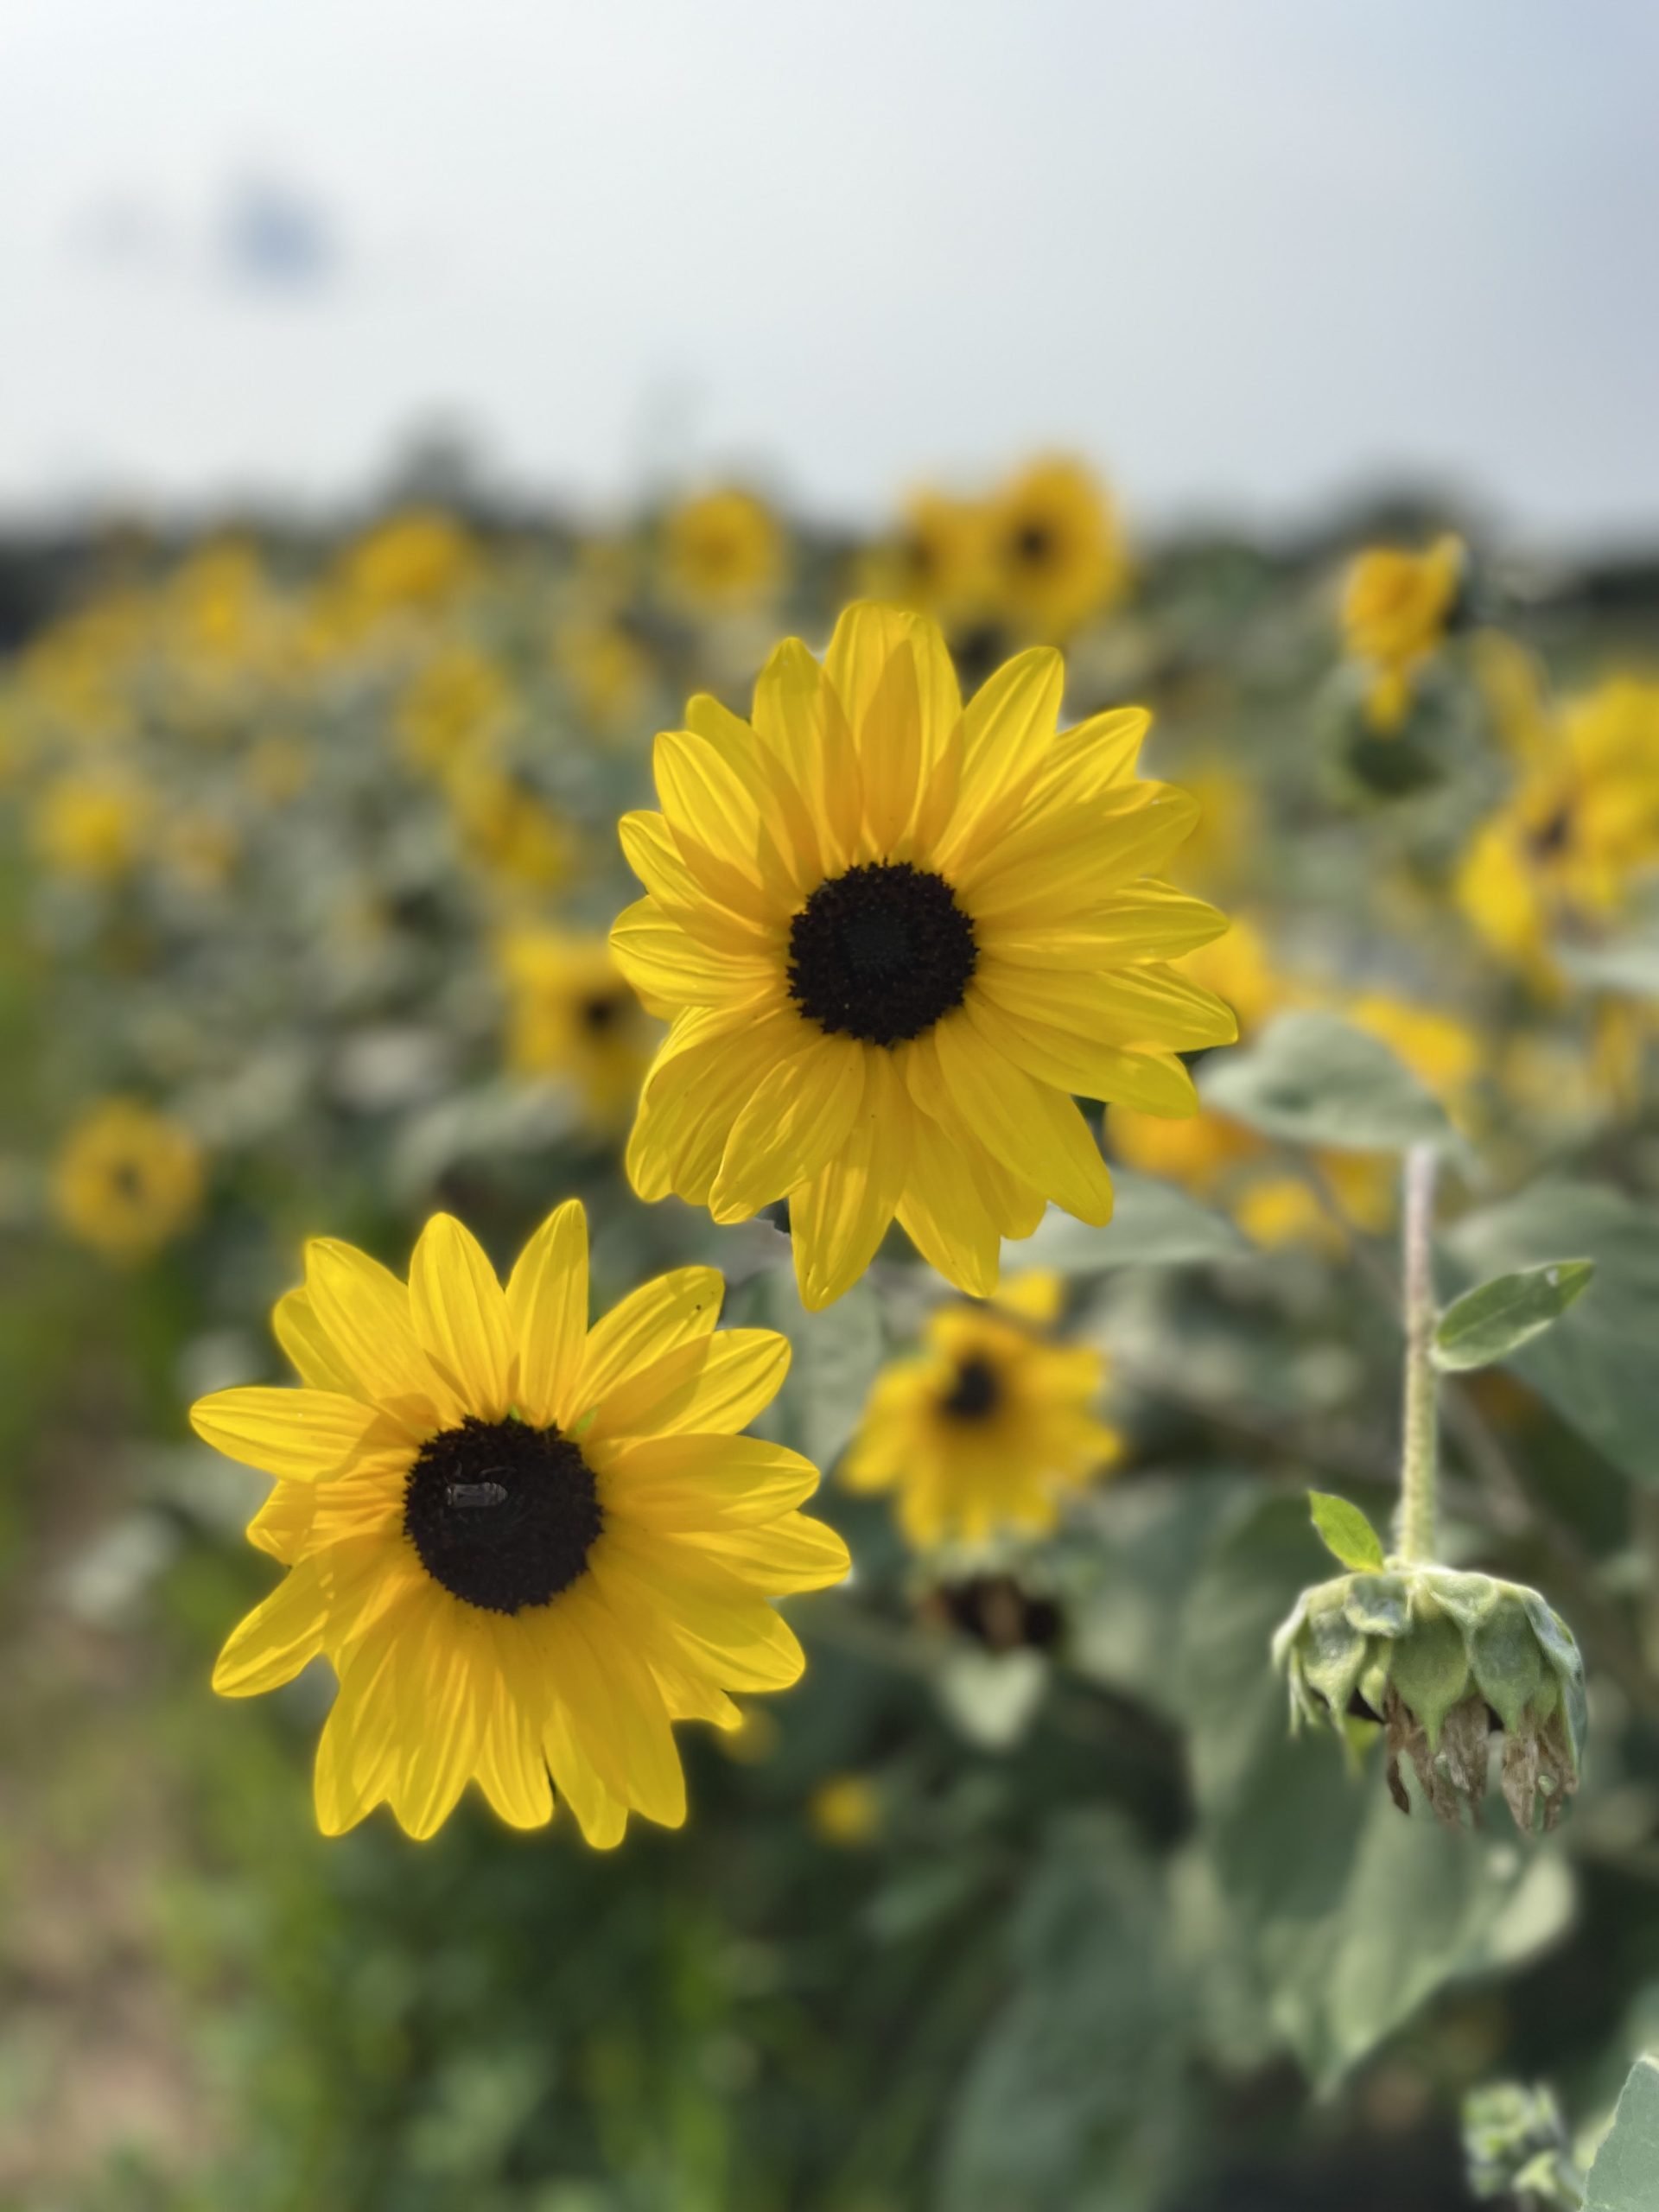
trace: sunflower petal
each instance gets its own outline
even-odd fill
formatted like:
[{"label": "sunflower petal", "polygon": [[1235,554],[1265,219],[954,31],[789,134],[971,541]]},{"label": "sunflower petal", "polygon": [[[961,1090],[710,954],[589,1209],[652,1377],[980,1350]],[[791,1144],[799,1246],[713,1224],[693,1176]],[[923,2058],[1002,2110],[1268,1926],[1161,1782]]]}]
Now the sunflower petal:
[{"label": "sunflower petal", "polygon": [[843,1149],[866,1099],[866,1062],[877,1058],[852,1039],[812,1034],[802,1023],[803,1043],[793,1055],[767,1071],[733,1124],[709,1201],[712,1218],[722,1224],[746,1219],[813,1177]]},{"label": "sunflower petal", "polygon": [[556,1409],[569,1395],[582,1357],[587,1327],[588,1295],[588,1234],[582,1201],[571,1199],[552,1211],[524,1249],[512,1273],[505,1293],[507,1313],[518,1361],[514,1402],[524,1420],[540,1427],[556,1418]]},{"label": "sunflower petal", "polygon": [[272,1315],[274,1334],[302,1382],[311,1388],[352,1396],[359,1395],[358,1379],[348,1364],[339,1356],[318,1318],[308,1293],[301,1287],[287,1292],[277,1302]]},{"label": "sunflower petal", "polygon": [[603,1466],[599,1484],[601,1510],[663,1528],[710,1529],[772,1520],[797,1507],[818,1487],[818,1470],[811,1461],[782,1446],[744,1435],[686,1434],[654,1437],[624,1447]]},{"label": "sunflower petal", "polygon": [[409,1290],[414,1328],[423,1349],[469,1413],[490,1421],[503,1419],[512,1401],[513,1384],[513,1338],[505,1299],[492,1264],[472,1233],[452,1216],[442,1212],[428,1220],[411,1258]]},{"label": "sunflower petal", "polygon": [[646,896],[627,907],[613,924],[609,942],[621,971],[649,1012],[669,1020],[683,1006],[724,1005],[756,997],[776,978],[776,965],[757,953],[747,956],[713,948],[690,935],[654,899]]},{"label": "sunflower petal", "polygon": [[337,1473],[365,1449],[371,1438],[384,1433],[385,1425],[375,1408],[340,1394],[305,1389],[249,1387],[222,1390],[196,1402],[190,1409],[190,1421],[198,1435],[227,1457],[283,1478],[309,1483]]},{"label": "sunflower petal", "polygon": [[799,639],[789,639],[777,647],[762,669],[755,687],[753,716],[755,731],[776,753],[786,778],[802,791],[817,830],[824,874],[838,872],[854,859],[862,814],[862,783],[850,726],[839,697],[824,671]]},{"label": "sunflower petal", "polygon": [[415,1333],[407,1288],[389,1270],[357,1249],[337,1240],[319,1238],[306,1244],[306,1289],[318,1322],[326,1332],[341,1363],[355,1376],[360,1396],[397,1411],[416,1426],[443,1425],[441,1418],[455,1410],[450,1396],[423,1354]]},{"label": "sunflower petal", "polygon": [[984,997],[978,997],[969,1010],[972,1027],[990,1050],[1046,1085],[1169,1117],[1186,1118],[1198,1111],[1198,1094],[1185,1065],[1171,1053],[1131,1050],[1084,1038],[1072,1031],[1013,1014]]},{"label": "sunflower petal", "polygon": [[988,1297],[998,1284],[1001,1241],[1000,1229],[972,1172],[967,1157],[937,1122],[924,1116],[915,1134],[906,1185],[897,1209],[899,1221],[924,1258],[953,1285],[976,1297]]},{"label": "sunflower petal", "polygon": [[791,1361],[790,1339],[778,1332],[760,1329],[739,1329],[683,1344],[613,1385],[597,1402],[589,1433],[598,1441],[675,1433],[723,1434],[739,1432],[777,1395]]},{"label": "sunflower petal", "polygon": [[891,1054],[879,1050],[865,1054],[866,1079],[858,1115],[839,1153],[808,1183],[791,1192],[790,1214],[797,1280],[803,1303],[810,1312],[821,1310],[848,1290],[868,1267],[899,1205],[915,1141],[911,1104]]},{"label": "sunflower petal", "polygon": [[843,1538],[826,1524],[796,1511],[760,1527],[724,1529],[691,1540],[719,1565],[769,1595],[780,1596],[831,1587],[844,1580],[852,1569],[850,1555]]},{"label": "sunflower petal", "polygon": [[630,1294],[594,1325],[587,1338],[573,1397],[558,1414],[563,1422],[589,1409],[608,1392],[681,1344],[707,1338],[716,1327],[725,1287],[718,1270],[707,1267],[687,1267],[652,1280]]},{"label": "sunflower petal", "polygon": [[213,1672],[212,1687],[219,1696],[241,1697],[261,1694],[290,1681],[321,1649],[330,1601],[327,1579],[313,1562],[304,1561],[290,1569],[276,1589],[237,1625],[223,1646]]},{"label": "sunflower petal", "polygon": [[933,1033],[941,1073],[960,1111],[986,1149],[1019,1177],[1041,1189],[1067,1211],[1093,1225],[1103,1225],[1111,1217],[1111,1180],[1093,1136],[1070,1096],[1037,1080],[985,1044],[968,1020],[954,1015],[939,1023]]}]

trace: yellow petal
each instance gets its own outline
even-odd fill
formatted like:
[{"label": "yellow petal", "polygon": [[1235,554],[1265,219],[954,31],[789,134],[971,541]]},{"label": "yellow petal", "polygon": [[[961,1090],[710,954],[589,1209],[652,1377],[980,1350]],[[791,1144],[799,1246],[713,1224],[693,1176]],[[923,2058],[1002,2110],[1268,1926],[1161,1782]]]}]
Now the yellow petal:
[{"label": "yellow petal", "polygon": [[1111,1217],[1111,1179],[1093,1137],[1071,1096],[1035,1079],[982,1043],[969,1022],[957,1014],[939,1023],[932,1033],[944,1082],[975,1135],[993,1156],[1082,1220],[1101,1226]]},{"label": "yellow petal", "polygon": [[972,1172],[969,1159],[936,1122],[924,1116],[917,1128],[906,1186],[898,1205],[898,1219],[924,1258],[953,1285],[976,1297],[989,1296],[998,1281],[1001,1239],[999,1227]]},{"label": "yellow petal", "polygon": [[868,697],[862,716],[855,723],[865,797],[866,851],[871,859],[887,859],[898,853],[918,804],[923,776],[922,713],[915,658],[907,639],[896,645]]},{"label": "yellow petal", "polygon": [[274,1688],[291,1681],[321,1650],[330,1603],[327,1580],[313,1561],[303,1561],[289,1571],[277,1589],[238,1625],[223,1647],[214,1669],[211,1684],[217,1694],[229,1697],[250,1696]]},{"label": "yellow petal", "polygon": [[1050,753],[1042,781],[1033,797],[1039,804],[1064,791],[1068,804],[1080,804],[1104,791],[1132,782],[1138,753],[1152,722],[1149,713],[1136,706],[1105,710],[1059,735]]},{"label": "yellow petal", "polygon": [[542,1742],[546,1712],[551,1701],[544,1685],[535,1680],[523,1662],[528,1641],[516,1633],[516,1623],[504,1618],[494,1624],[496,1672],[494,1693],[486,1702],[475,1777],[494,1810],[508,1824],[524,1830],[543,1826],[552,1817],[552,1796]]},{"label": "yellow petal", "polygon": [[755,890],[741,890],[735,911],[747,914],[765,913],[772,904],[781,904],[787,912],[793,879],[765,820],[754,791],[715,747],[688,732],[666,732],[657,737],[653,756],[655,781],[663,811],[693,874],[708,880],[699,856],[706,853],[721,868]]},{"label": "yellow petal", "polygon": [[1131,962],[1168,958],[1190,951],[1224,934],[1230,925],[1219,909],[1150,879],[1089,906],[1088,910],[1062,922],[1021,930],[987,927],[985,950],[1006,965],[1050,970],[1059,969],[1109,969]]},{"label": "yellow petal", "polygon": [[493,1268],[474,1236],[454,1217],[442,1213],[432,1217],[421,1234],[411,1259],[409,1292],[415,1331],[423,1349],[467,1412],[488,1421],[504,1418],[512,1400],[513,1339],[505,1300]]},{"label": "yellow petal", "polygon": [[396,1674],[397,1745],[387,1790],[394,1813],[407,1834],[423,1840],[436,1832],[453,1810],[477,1763],[486,1702],[494,1694],[495,1667],[487,1624],[466,1606],[455,1604],[427,1611],[423,1635],[402,1640]]},{"label": "yellow petal", "polygon": [[840,873],[855,857],[862,814],[862,785],[850,726],[839,697],[823,671],[799,639],[790,639],[777,647],[760,673],[754,694],[753,720],[757,734],[774,750],[785,772],[800,789],[817,828],[824,874]]},{"label": "yellow petal", "polygon": [[910,1165],[915,1136],[912,1112],[892,1053],[879,1049],[864,1052],[865,1080],[859,1111],[838,1154],[810,1182],[791,1192],[790,1216],[798,1287],[808,1311],[821,1310],[848,1290],[869,1265],[900,1200]]},{"label": "yellow petal", "polygon": [[543,1732],[543,1748],[560,1797],[573,1813],[590,1848],[610,1849],[620,1842],[626,1831],[627,1807],[607,1790],[580,1745],[566,1707],[556,1699]]},{"label": "yellow petal", "polygon": [[781,1446],[747,1436],[690,1434],[654,1438],[625,1446],[605,1462],[598,1484],[602,1510],[664,1528],[709,1529],[772,1520],[799,1505],[817,1486],[818,1471],[809,1459]]},{"label": "yellow petal", "polygon": [[801,894],[810,890],[825,874],[823,846],[812,810],[791,767],[757,731],[708,694],[694,696],[687,706],[687,722],[694,734],[706,741],[733,768],[753,797],[764,826],[782,859],[789,881]]},{"label": "yellow petal", "polygon": [[846,608],[839,619],[825,656],[824,669],[855,734],[896,646],[906,643],[913,653],[920,708],[923,766],[928,769],[941,757],[962,716],[960,693],[950,658],[938,626],[926,619],[895,607],[858,601]]},{"label": "yellow petal", "polygon": [[573,1399],[558,1414],[563,1424],[589,1410],[606,1393],[682,1344],[707,1338],[716,1326],[725,1287],[718,1270],[704,1266],[677,1269],[644,1284],[620,1301],[595,1325],[587,1337]]},{"label": "yellow petal", "polygon": [[292,1564],[301,1555],[309,1535],[321,1489],[312,1482],[278,1482],[261,1509],[250,1522],[245,1531],[249,1542],[286,1564]]},{"label": "yellow petal", "polygon": [[517,1357],[516,1407],[524,1420],[537,1427],[550,1423],[574,1389],[586,1336],[588,1295],[588,1235],[582,1201],[570,1199],[554,1210],[521,1252],[506,1287],[506,1305]]},{"label": "yellow petal", "polygon": [[409,1642],[420,1638],[427,1616],[441,1610],[444,1595],[423,1578],[407,1588],[401,1599],[369,1622],[347,1650],[332,1655],[341,1682],[320,1739],[315,1774],[315,1796],[319,1827],[324,1834],[339,1834],[354,1825],[387,1796],[399,1745],[397,1710],[398,1665]]},{"label": "yellow petal", "polygon": [[968,1010],[972,1028],[991,1052],[1046,1085],[1169,1117],[1188,1117],[1198,1111],[1198,1097],[1185,1066],[1171,1054],[1135,1051],[1085,1039],[1074,1032],[1010,1014],[982,995],[976,998]]},{"label": "yellow petal", "polygon": [[734,1125],[747,1099],[776,1065],[798,1049],[804,1024],[792,1006],[786,1012],[720,1014],[717,1023],[702,1024],[696,1011],[677,1021],[672,1045],[696,1022],[699,1025],[695,1041],[658,1058],[646,1080],[642,1117],[647,1120],[648,1147],[629,1163],[637,1190],[646,1196],[665,1171],[670,1188],[690,1203],[707,1205]]},{"label": "yellow petal", "polygon": [[628,864],[669,918],[698,941],[742,957],[753,955],[771,944],[773,932],[768,923],[752,918],[744,906],[728,907],[711,893],[688,867],[671,830],[660,812],[640,810],[622,816],[618,834]]},{"label": "yellow petal", "polygon": [[1065,671],[1062,656],[1052,648],[1034,647],[1001,666],[984,683],[965,709],[959,807],[955,827],[940,842],[938,864],[948,873],[967,831],[982,839],[996,835],[1013,817],[1024,796],[1046,766],[1064,690]]},{"label": "yellow petal", "polygon": [[823,1035],[801,1023],[802,1042],[793,1054],[771,1067],[751,1093],[732,1127],[709,1198],[710,1214],[721,1224],[744,1220],[813,1177],[845,1147],[865,1099],[867,1058],[874,1058],[854,1039]]},{"label": "yellow petal", "polygon": [[681,1345],[613,1386],[598,1401],[590,1433],[596,1440],[680,1433],[722,1434],[740,1431],[777,1395],[791,1361],[790,1340],[776,1332],[741,1328]]},{"label": "yellow petal", "polygon": [[753,1000],[776,980],[777,964],[759,953],[744,957],[699,942],[672,919],[655,899],[647,896],[626,908],[613,925],[609,942],[621,971],[649,1011],[669,1019],[683,1006],[724,1005]]},{"label": "yellow petal", "polygon": [[1118,1046],[1154,1045],[1167,1051],[1199,1049],[1236,1040],[1237,1027],[1234,1014],[1219,997],[1162,963],[1149,963],[1095,973],[1071,969],[1047,973],[1004,963],[999,956],[987,953],[975,975],[976,997],[984,994],[1007,1013],[1074,1032],[1082,1038]]},{"label": "yellow petal", "polygon": [[423,1355],[416,1337],[406,1287],[383,1266],[353,1247],[333,1239],[313,1239],[306,1246],[306,1289],[318,1321],[327,1335],[341,1363],[356,1377],[359,1395],[396,1412],[415,1428],[442,1427],[459,1410]]},{"label": "yellow petal", "polygon": [[781,1617],[733,1572],[682,1542],[665,1536],[645,1540],[630,1529],[619,1532],[594,1559],[594,1573],[607,1591],[619,1618],[635,1619],[670,1637],[724,1688],[741,1692],[785,1688],[799,1679],[805,1660],[798,1640]]},{"label": "yellow petal", "polygon": [[851,1573],[851,1558],[843,1539],[830,1527],[798,1511],[760,1527],[720,1530],[694,1538],[696,1545],[718,1564],[769,1595],[780,1596],[836,1586]]},{"label": "yellow petal", "polygon": [[273,1312],[273,1331],[303,1383],[312,1388],[347,1395],[359,1395],[358,1380],[349,1365],[340,1358],[317,1317],[307,1291],[296,1288],[282,1296]]},{"label": "yellow petal", "polygon": [[337,1473],[385,1431],[376,1408],[340,1394],[304,1389],[238,1388],[215,1393],[195,1402],[189,1414],[197,1435],[228,1457],[289,1480],[311,1482]]},{"label": "yellow petal", "polygon": [[1051,921],[1065,922],[1136,877],[1154,873],[1188,836],[1198,814],[1197,801],[1171,785],[1140,785],[1109,793],[1084,808],[1018,823],[1002,837],[973,848],[971,856],[959,867],[957,878],[977,931],[1021,930]]},{"label": "yellow petal", "polygon": [[683,1775],[660,1693],[634,1652],[639,1640],[632,1623],[613,1612],[601,1594],[595,1553],[582,1583],[551,1609],[546,1624],[558,1656],[554,1675],[579,1747],[610,1795],[664,1826],[680,1826],[685,1813]]}]

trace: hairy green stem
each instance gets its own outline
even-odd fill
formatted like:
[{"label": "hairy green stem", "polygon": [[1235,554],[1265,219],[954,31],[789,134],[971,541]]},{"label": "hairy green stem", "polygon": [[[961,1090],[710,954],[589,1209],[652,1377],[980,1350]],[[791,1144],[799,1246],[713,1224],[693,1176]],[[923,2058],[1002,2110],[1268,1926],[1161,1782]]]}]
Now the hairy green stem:
[{"label": "hairy green stem", "polygon": [[1437,1318],[1433,1280],[1432,1236],[1437,1157],[1433,1147],[1420,1144],[1408,1151],[1404,1167],[1403,1274],[1403,1317],[1406,1343],[1401,1495],[1396,1529],[1396,1549],[1408,1561],[1433,1560],[1435,1549],[1438,1472],[1438,1378],[1433,1360],[1433,1338]]}]

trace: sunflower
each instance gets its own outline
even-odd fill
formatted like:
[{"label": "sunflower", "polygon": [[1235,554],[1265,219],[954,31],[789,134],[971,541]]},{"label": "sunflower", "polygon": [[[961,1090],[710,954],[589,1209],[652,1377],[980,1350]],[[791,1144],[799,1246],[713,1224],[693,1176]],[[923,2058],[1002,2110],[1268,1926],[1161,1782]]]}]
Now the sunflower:
[{"label": "sunflower", "polygon": [[497,663],[467,645],[451,645],[435,653],[409,683],[397,705],[396,720],[398,736],[408,760],[418,766],[441,771],[488,747],[511,721],[514,696],[507,679]]},{"label": "sunflower", "polygon": [[1618,918],[1637,876],[1659,864],[1659,683],[1622,677],[1607,680],[1554,718],[1545,715],[1522,741],[1523,774],[1510,799],[1478,830],[1459,873],[1458,896],[1462,907],[1484,941],[1548,995],[1560,988],[1553,939],[1597,935]]},{"label": "sunflower", "polygon": [[492,761],[476,757],[458,761],[445,781],[445,791],[464,860],[498,888],[508,893],[545,892],[565,883],[575,868],[577,856],[574,834],[566,821],[524,777]]},{"label": "sunflower", "polygon": [[216,1665],[214,1688],[234,1697],[279,1687],[321,1654],[334,1665],[340,1688],[318,1745],[315,1799],[323,1832],[343,1833],[385,1800],[411,1836],[434,1834],[474,1778],[504,1820],[532,1827],[552,1817],[549,1771],[591,1845],[616,1844],[631,1809],[669,1827],[684,1820],[684,1783],[671,1724],[693,1718],[734,1729],[742,1716],[726,1692],[778,1690],[798,1678],[804,1656],[770,1597],[836,1582],[849,1565],[840,1537],[795,1510],[817,1485],[817,1469],[793,1452],[738,1433],[775,1395],[789,1363],[787,1339],[762,1329],[714,1332],[723,1286],[714,1269],[688,1267],[641,1287],[589,1329],[586,1217],[574,1200],[551,1214],[522,1253],[504,1292],[478,1243],[450,1216],[434,1217],[416,1244],[408,1286],[351,1246],[321,1239],[308,1246],[305,1285],[278,1301],[273,1325],[303,1387],[222,1391],[192,1408],[196,1433],[219,1450],[278,1478],[248,1535],[289,1568],[284,1582],[232,1632]]},{"label": "sunflower", "polygon": [[1344,590],[1341,619],[1347,653],[1370,668],[1371,681],[1366,701],[1366,718],[1372,728],[1383,734],[1399,728],[1410,705],[1415,673],[1441,643],[1463,589],[1466,556],[1460,539],[1445,535],[1421,554],[1382,546],[1360,553],[1351,567]]},{"label": "sunflower", "polygon": [[671,512],[664,524],[664,561],[671,592],[693,607],[716,613],[742,611],[768,599],[781,586],[786,568],[787,545],[783,528],[770,506],[750,493],[734,486],[712,490],[687,500]]},{"label": "sunflower", "polygon": [[1109,712],[1057,735],[1064,670],[1058,652],[1036,647],[1005,664],[963,709],[949,653],[932,623],[899,610],[861,603],[841,618],[822,668],[797,639],[781,645],[759,677],[752,725],[702,696],[688,709],[690,728],[658,738],[655,775],[664,811],[623,817],[623,849],[650,891],[613,928],[618,961],[649,1009],[673,1023],[646,1079],[627,1160],[641,1197],[678,1195],[729,1224],[787,1196],[798,1282],[809,1308],[827,1306],[863,1272],[895,1214],[925,1258],[960,1287],[982,1296],[995,1287],[1001,1238],[1031,1235],[1049,1199],[1096,1225],[1110,1217],[1110,1179],[1073,1091],[1185,1116],[1198,1103],[1179,1051],[1232,1039],[1236,1025],[1225,1004],[1166,963],[1226,927],[1222,915],[1153,876],[1191,830],[1198,810],[1185,793],[1132,774],[1148,717],[1138,709]]},{"label": "sunflower", "polygon": [[76,1239],[118,1262],[141,1262],[192,1224],[200,1210],[205,1177],[201,1150],[188,1129],[134,1099],[111,1096],[95,1106],[71,1129],[56,1158],[52,1176],[52,1199],[58,1218]]},{"label": "sunflower", "polygon": [[576,1090],[590,1126],[612,1128],[627,1120],[650,1058],[655,1032],[603,937],[576,934],[545,926],[527,926],[509,931],[497,944],[498,962],[508,991],[508,1057],[518,1072],[566,1077]]},{"label": "sunflower", "polygon": [[899,532],[868,555],[867,567],[872,586],[882,597],[934,618],[951,630],[980,610],[987,585],[984,566],[986,536],[984,509],[977,503],[923,486],[906,500]]},{"label": "sunflower", "polygon": [[849,1487],[861,1491],[898,1491],[899,1522],[908,1541],[921,1549],[954,1540],[981,1544],[1005,1531],[1041,1535],[1056,1525],[1060,1502],[1116,1459],[1122,1442],[1092,1411],[1104,1382],[1106,1363],[1099,1351],[1047,1341],[1036,1328],[1057,1313],[1061,1285],[1046,1271],[1033,1271],[1011,1282],[998,1310],[950,1303],[929,1316],[919,1354],[893,1363],[879,1376],[841,1472]]},{"label": "sunflower", "polygon": [[1057,457],[1037,461],[1017,475],[991,501],[985,520],[985,556],[992,611],[1024,635],[1061,639],[1121,597],[1128,584],[1129,563],[1114,505],[1092,472],[1075,460]]},{"label": "sunflower", "polygon": [[53,780],[36,802],[30,826],[32,845],[41,863],[60,875],[89,883],[111,884],[128,874],[139,857],[150,828],[154,812],[147,792],[131,779],[70,771]]}]

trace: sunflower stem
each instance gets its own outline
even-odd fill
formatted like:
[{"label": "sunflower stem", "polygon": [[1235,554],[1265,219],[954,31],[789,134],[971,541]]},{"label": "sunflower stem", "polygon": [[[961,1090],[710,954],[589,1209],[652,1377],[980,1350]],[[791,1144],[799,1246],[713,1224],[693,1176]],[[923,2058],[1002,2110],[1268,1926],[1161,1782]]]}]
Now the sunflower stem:
[{"label": "sunflower stem", "polygon": [[1437,1157],[1433,1146],[1412,1147],[1405,1157],[1402,1252],[1405,1346],[1402,1456],[1395,1541],[1397,1554],[1406,1561],[1432,1560],[1435,1551],[1438,1477],[1438,1378],[1433,1358],[1433,1342],[1437,1317],[1433,1279],[1432,1236]]}]

